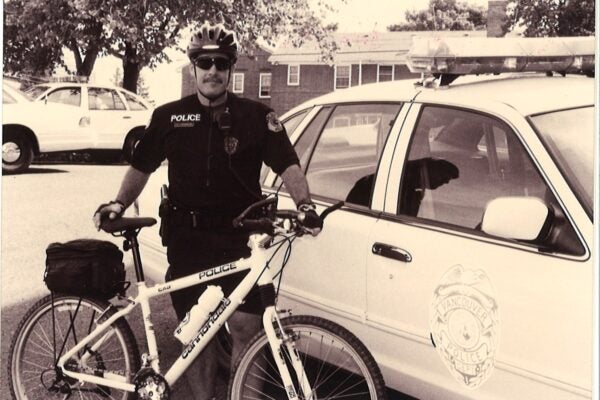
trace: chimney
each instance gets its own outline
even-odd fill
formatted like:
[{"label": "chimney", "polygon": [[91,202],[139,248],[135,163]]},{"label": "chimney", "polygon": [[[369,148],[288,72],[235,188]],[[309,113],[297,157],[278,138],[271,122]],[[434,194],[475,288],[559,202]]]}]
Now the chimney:
[{"label": "chimney", "polygon": [[503,27],[507,21],[507,14],[506,12],[507,8],[508,0],[489,0],[488,3],[487,26],[487,37],[503,37],[505,33],[503,31]]}]

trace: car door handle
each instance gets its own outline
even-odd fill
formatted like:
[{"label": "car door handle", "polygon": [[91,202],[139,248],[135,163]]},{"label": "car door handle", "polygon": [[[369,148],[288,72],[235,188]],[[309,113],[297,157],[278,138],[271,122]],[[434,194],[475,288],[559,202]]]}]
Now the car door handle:
[{"label": "car door handle", "polygon": [[131,119],[132,117],[127,115],[122,117],[124,118],[122,119]]},{"label": "car door handle", "polygon": [[379,255],[385,257],[408,263],[412,261],[412,256],[408,252],[404,250],[387,244],[377,242],[373,244],[372,249],[373,254]]}]

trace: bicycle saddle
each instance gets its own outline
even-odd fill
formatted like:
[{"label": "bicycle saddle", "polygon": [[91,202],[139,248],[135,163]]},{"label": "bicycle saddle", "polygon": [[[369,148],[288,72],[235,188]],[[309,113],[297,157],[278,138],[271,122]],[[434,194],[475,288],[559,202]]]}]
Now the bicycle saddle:
[{"label": "bicycle saddle", "polygon": [[157,220],[153,218],[145,217],[122,217],[117,219],[111,220],[107,219],[102,222],[101,227],[102,230],[108,233],[120,232],[127,231],[131,231],[146,227],[152,226],[156,224]]}]

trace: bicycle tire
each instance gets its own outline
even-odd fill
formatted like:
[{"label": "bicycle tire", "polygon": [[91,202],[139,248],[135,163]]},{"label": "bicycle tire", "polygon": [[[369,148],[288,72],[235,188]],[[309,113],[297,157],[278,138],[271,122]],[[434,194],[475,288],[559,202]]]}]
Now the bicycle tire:
[{"label": "bicycle tire", "polygon": [[[108,301],[90,298],[56,294],[47,296],[37,302],[27,311],[19,324],[10,346],[8,365],[8,375],[10,379],[10,391],[13,399],[19,400],[24,399],[35,400],[40,399],[65,398],[67,392],[71,392],[73,398],[86,399],[112,399],[133,400],[137,395],[133,392],[128,392],[89,383],[81,383],[74,379],[66,377],[61,378],[54,361],[71,348],[81,339],[94,329],[98,317],[109,305]],[[100,335],[106,339],[95,352],[91,352],[85,366],[79,364],[84,351],[65,363],[80,372],[84,368],[91,368],[98,373],[107,372],[123,376],[127,382],[131,382],[135,373],[140,369],[140,357],[136,341],[129,324],[121,317],[108,328],[109,336]],[[110,310],[104,315],[108,317],[114,314],[114,310]],[[85,370],[90,374],[90,369]]]},{"label": "bicycle tire", "polygon": [[[343,398],[347,400],[381,400],[386,398],[386,390],[383,378],[379,368],[369,351],[359,339],[346,329],[335,323],[319,317],[309,316],[294,316],[282,319],[283,330],[295,336],[296,349],[299,353],[307,376],[316,398],[323,399]],[[284,388],[273,360],[271,351],[264,329],[249,342],[236,362],[230,382],[228,400],[241,400],[262,398],[273,399],[287,399],[288,388]],[[302,394],[289,360],[288,351],[285,346],[280,346],[289,367],[299,398],[307,400],[314,397]]]}]

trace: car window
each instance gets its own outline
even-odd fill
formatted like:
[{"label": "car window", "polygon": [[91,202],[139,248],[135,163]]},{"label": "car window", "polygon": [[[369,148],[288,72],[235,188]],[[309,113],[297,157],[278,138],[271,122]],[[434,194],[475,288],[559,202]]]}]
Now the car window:
[{"label": "car window", "polygon": [[533,116],[529,119],[534,126],[563,173],[563,174],[582,202],[589,216],[593,214],[594,180],[593,174],[594,154],[594,116],[595,111],[593,106],[573,109],[555,111]]},{"label": "car window", "polygon": [[17,102],[15,98],[8,93],[7,91],[3,90],[3,104],[12,104]]},{"label": "car window", "polygon": [[376,167],[393,122],[400,108],[400,104],[385,104],[370,103],[366,104],[338,105],[329,117],[320,135],[310,158],[306,172],[307,180],[312,194],[365,206],[369,206]]},{"label": "car window", "polygon": [[284,121],[283,122],[286,132],[290,137],[305,117],[310,109],[306,109],[292,116]]},{"label": "car window", "polygon": [[[317,139],[318,135],[321,131],[332,109],[330,106],[324,106],[317,114],[307,126],[296,142],[294,146],[297,155],[300,161],[301,168],[305,171],[311,152],[309,151],[313,146]],[[282,181],[279,176],[272,187],[280,188]]]},{"label": "car window", "polygon": [[128,93],[124,92],[120,92],[124,95],[129,106],[129,109],[133,111],[138,111],[147,110],[147,107],[140,101],[133,96]]},{"label": "car window", "polygon": [[79,107],[81,104],[81,89],[78,87],[66,87],[62,88],[58,88],[47,94],[45,98],[47,102],[57,103]]},{"label": "car window", "polygon": [[[306,116],[311,109],[309,108],[293,115],[282,122],[289,137],[292,135],[300,123]],[[267,165],[263,164],[261,170],[260,178],[260,182],[263,183],[266,177],[271,170]]]},{"label": "car window", "polygon": [[50,88],[49,86],[40,85],[36,85],[31,87],[24,91],[24,94],[31,100],[36,100],[39,96]]},{"label": "car window", "polygon": [[88,101],[90,110],[125,110],[126,108],[118,94],[115,90],[104,88],[88,88]]},{"label": "car window", "polygon": [[[559,205],[514,133],[506,124],[494,118],[474,112],[435,106],[424,106],[414,131],[402,176],[398,209],[398,214],[479,231],[486,204],[497,197],[515,196],[537,197],[554,210],[555,214],[562,214]],[[552,248],[568,252],[579,253],[583,250],[572,228],[563,216],[562,238],[553,238]]]}]

